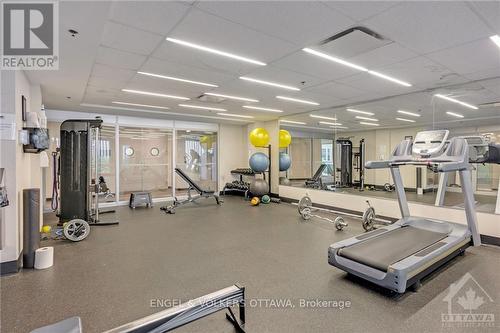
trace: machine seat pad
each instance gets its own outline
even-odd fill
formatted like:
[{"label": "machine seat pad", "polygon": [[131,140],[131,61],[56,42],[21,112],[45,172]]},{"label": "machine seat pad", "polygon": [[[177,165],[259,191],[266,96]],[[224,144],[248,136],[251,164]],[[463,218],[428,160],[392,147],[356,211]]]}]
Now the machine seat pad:
[{"label": "machine seat pad", "polygon": [[439,241],[447,237],[448,233],[441,233],[408,226],[405,226],[383,234],[338,250],[338,255],[380,270],[386,272],[390,265],[402,260]]}]

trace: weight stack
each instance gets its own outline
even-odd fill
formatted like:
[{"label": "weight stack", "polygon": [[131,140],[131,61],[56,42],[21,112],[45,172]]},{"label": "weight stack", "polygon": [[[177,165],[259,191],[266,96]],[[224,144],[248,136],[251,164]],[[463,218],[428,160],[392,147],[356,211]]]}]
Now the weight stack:
[{"label": "weight stack", "polygon": [[35,252],[40,246],[40,189],[37,188],[23,189],[23,268],[34,268],[35,256]]}]

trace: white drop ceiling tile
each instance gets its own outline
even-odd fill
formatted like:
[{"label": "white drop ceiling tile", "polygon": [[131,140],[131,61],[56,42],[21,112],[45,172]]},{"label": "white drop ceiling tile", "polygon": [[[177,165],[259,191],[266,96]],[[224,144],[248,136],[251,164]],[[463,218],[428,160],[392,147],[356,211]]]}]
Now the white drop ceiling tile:
[{"label": "white drop ceiling tile", "polygon": [[[442,78],[454,73],[447,68],[431,60],[424,57],[417,57],[387,66],[381,67],[375,67],[370,69],[409,83],[413,85],[423,84],[439,82],[441,78]],[[370,75],[375,78],[381,83],[390,82],[390,81]],[[395,83],[390,83],[395,86],[400,86]]]},{"label": "white drop ceiling tile", "polygon": [[500,67],[500,49],[488,38],[476,41],[433,53],[428,54],[425,56],[443,65],[459,74],[465,74],[477,72],[496,67]]},{"label": "white drop ceiling tile", "polygon": [[[359,89],[377,94],[381,94],[385,96],[389,96],[394,95],[411,92],[411,91],[417,89],[414,87],[407,87],[376,77],[365,72],[356,75],[338,80],[340,82]],[[398,77],[403,80],[405,78]]]},{"label": "white drop ceiling tile", "polygon": [[500,33],[500,1],[471,1],[467,4],[475,9],[480,16],[487,22],[496,33]]},{"label": "white drop ceiling tile", "polygon": [[[218,17],[193,8],[181,23],[172,32],[169,37],[176,38],[249,58],[264,62],[269,62],[292,52],[297,49],[296,45],[264,34]],[[189,53],[202,53],[206,56],[206,52],[197,50],[180,45],[174,45],[177,48],[189,49]],[[233,61],[241,61],[224,58],[226,63]]]},{"label": "white drop ceiling tile", "polygon": [[184,64],[176,62],[162,60],[154,58],[149,58],[140,69],[140,71],[185,79],[195,81],[218,85],[222,84],[222,83],[234,80],[235,76],[213,70],[201,69],[197,67],[184,65]]},{"label": "white drop ceiling tile", "polygon": [[100,77],[109,79],[113,79],[120,82],[125,82],[129,80],[136,74],[135,71],[130,70],[126,69],[115,68],[110,66],[95,63],[92,69],[91,76]]},{"label": "white drop ceiling tile", "polygon": [[145,3],[144,1],[114,1],[110,10],[110,19],[114,21],[140,29],[156,33],[162,35],[166,35],[184,16],[188,11],[190,7],[186,5],[169,1],[149,1]]},{"label": "white drop ceiling tile", "polygon": [[113,78],[101,77],[95,76],[91,76],[88,81],[88,84],[99,88],[108,89],[120,89],[126,85],[126,81],[120,81]]},{"label": "white drop ceiling tile", "polygon": [[203,10],[262,32],[266,34],[275,36],[293,43],[302,47],[312,43],[316,43],[320,41],[344,30],[351,26],[355,21],[331,9],[324,4],[319,2],[311,2],[293,1],[285,3],[278,1],[238,1],[234,2],[218,1],[202,1],[197,4],[197,7]]},{"label": "white drop ceiling tile", "polygon": [[352,58],[348,60],[363,66],[370,69],[377,67],[385,66],[406,60],[416,57],[418,54],[404,47],[397,43],[392,43],[388,44]]},{"label": "white drop ceiling tile", "polygon": [[493,67],[495,68],[491,68],[471,73],[465,74],[463,76],[471,80],[478,80],[491,78],[500,76],[500,67]]},{"label": "white drop ceiling tile", "polygon": [[462,2],[439,2],[405,2],[388,10],[383,13],[363,22],[365,26],[398,43],[421,54],[428,53],[489,36],[491,32],[478,16],[474,13]]},{"label": "white drop ceiling tile", "polygon": [[383,12],[392,7],[396,5],[401,2],[391,1],[323,1],[326,5],[348,16],[357,21],[365,19]]},{"label": "white drop ceiling tile", "polygon": [[165,40],[152,54],[153,58],[180,64],[206,71],[216,72],[225,75],[239,76],[247,73],[260,66],[243,62],[213,54],[178,45],[172,43]]},{"label": "white drop ceiling tile", "polygon": [[[305,89],[310,86],[316,85],[325,81],[317,77],[294,71],[281,69],[272,65],[263,66],[249,72],[244,76],[257,79],[295,87],[301,89]],[[256,85],[258,83],[248,82],[249,87]],[[280,88],[272,88],[277,90],[275,91],[280,91]],[[273,87],[267,86],[263,85],[269,89]]]},{"label": "white drop ceiling tile", "polygon": [[184,94],[190,96],[197,95],[201,95],[207,87],[205,87],[198,85],[188,84],[181,82],[152,77],[138,74],[128,82],[128,85],[136,87],[135,89],[147,91],[151,91],[162,92],[166,94],[170,94],[174,91],[182,95]]},{"label": "white drop ceiling tile", "polygon": [[108,21],[104,28],[101,44],[113,48],[133,53],[144,55],[149,55],[161,42],[164,38],[162,36],[140,30],[121,24]]},{"label": "white drop ceiling tile", "polygon": [[324,83],[307,89],[306,90],[311,92],[323,95],[330,96],[340,99],[348,99],[361,96],[367,94],[367,91],[361,90],[363,89],[355,88],[350,86],[335,82]]},{"label": "white drop ceiling tile", "polygon": [[146,59],[146,56],[136,54],[102,46],[99,46],[95,60],[95,62],[109,66],[127,69],[136,70],[143,64]]},{"label": "white drop ceiling tile", "polygon": [[280,68],[303,73],[323,79],[326,81],[334,80],[359,73],[360,71],[351,68],[307,53],[301,50],[299,50],[293,54],[285,57],[277,61],[273,62],[273,66]]}]

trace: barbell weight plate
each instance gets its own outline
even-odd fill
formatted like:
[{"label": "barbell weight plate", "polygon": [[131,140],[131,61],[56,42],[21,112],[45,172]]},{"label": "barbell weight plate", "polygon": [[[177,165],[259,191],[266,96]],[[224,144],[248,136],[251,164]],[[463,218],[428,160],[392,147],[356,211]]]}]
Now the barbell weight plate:
[{"label": "barbell weight plate", "polygon": [[76,242],[80,241],[84,239],[89,235],[90,231],[90,226],[87,221],[80,219],[73,219],[66,223],[63,228],[63,233],[66,238],[71,241]]},{"label": "barbell weight plate", "polygon": [[370,231],[374,229],[375,215],[375,211],[373,207],[368,207],[365,211],[363,215],[363,219],[362,224],[365,231]]},{"label": "barbell weight plate", "polygon": [[302,218],[305,220],[309,220],[311,217],[311,209],[307,207],[305,207],[300,214],[301,214]]},{"label": "barbell weight plate", "polygon": [[345,226],[346,228],[347,224],[344,220],[343,217],[339,216],[335,218],[334,223],[335,226],[337,230],[342,230]]},{"label": "barbell weight plate", "polygon": [[303,215],[302,212],[305,208],[309,208],[310,212],[311,211],[312,205],[312,200],[307,196],[303,196],[305,197],[301,198],[298,204],[298,210],[299,214]]}]

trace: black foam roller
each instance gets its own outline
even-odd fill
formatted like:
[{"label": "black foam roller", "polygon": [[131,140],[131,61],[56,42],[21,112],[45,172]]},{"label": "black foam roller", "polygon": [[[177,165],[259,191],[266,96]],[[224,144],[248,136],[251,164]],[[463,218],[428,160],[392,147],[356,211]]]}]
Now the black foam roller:
[{"label": "black foam roller", "polygon": [[35,252],[40,246],[40,189],[37,188],[23,189],[23,268],[34,268]]}]

